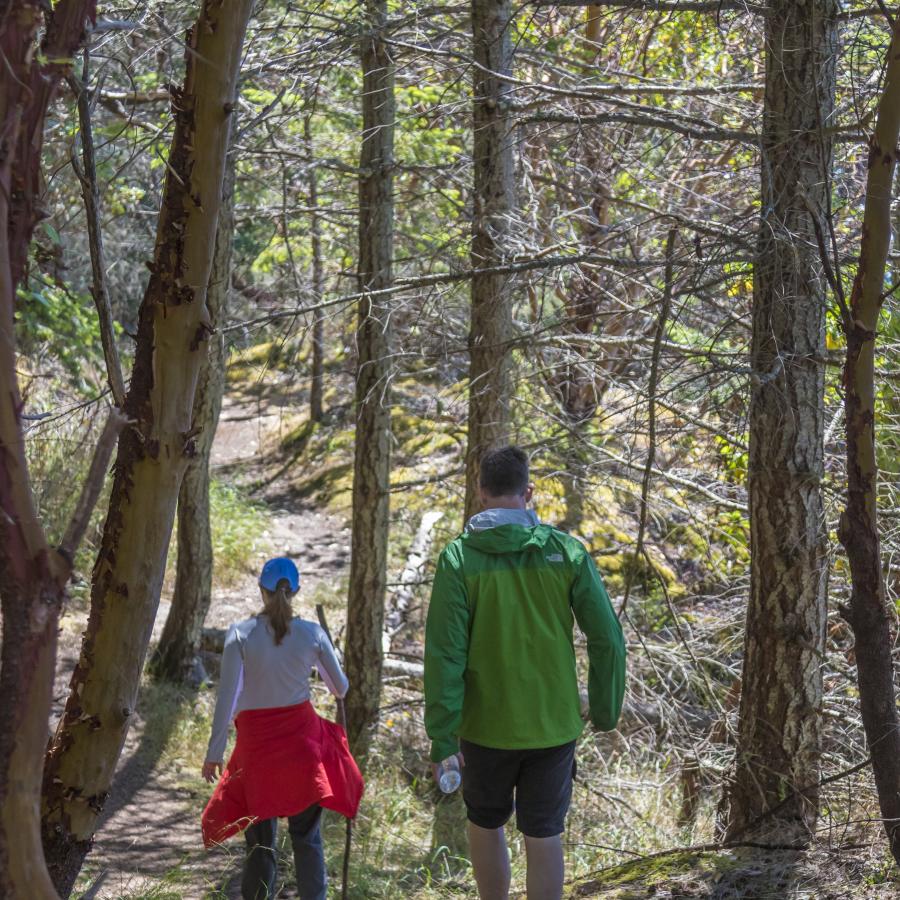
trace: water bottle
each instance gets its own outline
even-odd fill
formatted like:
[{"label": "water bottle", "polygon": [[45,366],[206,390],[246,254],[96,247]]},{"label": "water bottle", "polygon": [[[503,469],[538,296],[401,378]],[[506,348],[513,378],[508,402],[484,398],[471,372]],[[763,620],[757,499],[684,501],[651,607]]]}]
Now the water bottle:
[{"label": "water bottle", "polygon": [[440,763],[440,774],[438,779],[440,790],[446,794],[450,794],[457,790],[462,782],[458,756],[454,755],[444,760]]}]

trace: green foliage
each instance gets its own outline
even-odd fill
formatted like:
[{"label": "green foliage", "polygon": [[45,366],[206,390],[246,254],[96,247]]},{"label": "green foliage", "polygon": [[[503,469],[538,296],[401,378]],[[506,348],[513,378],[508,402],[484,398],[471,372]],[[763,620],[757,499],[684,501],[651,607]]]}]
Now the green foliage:
[{"label": "green foliage", "polygon": [[[246,489],[214,477],[210,480],[210,520],[215,582],[226,586],[234,583],[247,572],[255,569],[260,555],[265,553],[267,546],[266,526],[268,517],[265,505],[252,499]],[[167,579],[172,580],[177,566],[177,520],[172,533],[167,561]]]},{"label": "green foliage", "polygon": [[210,514],[216,582],[230,584],[249,569],[255,567],[259,555],[266,545],[265,529],[267,520],[266,505],[251,500],[241,488],[213,477],[210,484]]},{"label": "green foliage", "polygon": [[249,569],[254,568],[258,557],[266,545],[265,528],[268,517],[266,506],[249,498],[244,490],[213,477],[209,487],[210,518],[216,581],[222,584],[231,584]]},{"label": "green foliage", "polygon": [[[725,438],[714,434],[714,440],[724,472],[725,478],[728,482],[737,485],[742,485],[746,483],[749,461],[749,453]],[[743,441],[748,440],[748,434],[740,436]]]},{"label": "green foliage", "polygon": [[60,364],[68,382],[77,390],[84,393],[96,393],[104,387],[105,373],[97,312],[90,295],[72,293],[66,285],[43,279],[32,279],[27,288],[19,287],[15,316],[17,340],[22,351],[33,357],[50,357]]},{"label": "green foliage", "polygon": [[730,545],[732,552],[735,556],[722,557],[725,565],[725,574],[731,576],[737,574],[750,562],[750,534],[749,519],[740,511],[734,510],[720,512],[716,521],[717,537]]},{"label": "green foliage", "polygon": [[[90,465],[94,446],[102,423],[102,412],[95,407],[45,424],[38,422],[32,430],[26,433],[25,450],[37,512],[52,547],[61,540],[73,512]],[[69,589],[70,596],[82,603],[86,602],[89,591],[88,581],[99,545],[110,485],[108,478],[91,518],[87,532],[75,555],[75,575]],[[40,398],[50,402],[52,397],[41,394]]]}]

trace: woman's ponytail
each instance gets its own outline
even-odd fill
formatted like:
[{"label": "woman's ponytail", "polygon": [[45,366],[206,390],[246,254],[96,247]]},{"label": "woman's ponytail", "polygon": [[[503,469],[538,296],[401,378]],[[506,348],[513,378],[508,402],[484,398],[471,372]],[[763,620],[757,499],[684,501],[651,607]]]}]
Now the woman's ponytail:
[{"label": "woman's ponytail", "polygon": [[273,592],[261,587],[264,604],[264,611],[272,627],[274,634],[275,644],[280,645],[283,639],[288,632],[293,614],[291,603],[292,593],[287,579],[281,579]]}]

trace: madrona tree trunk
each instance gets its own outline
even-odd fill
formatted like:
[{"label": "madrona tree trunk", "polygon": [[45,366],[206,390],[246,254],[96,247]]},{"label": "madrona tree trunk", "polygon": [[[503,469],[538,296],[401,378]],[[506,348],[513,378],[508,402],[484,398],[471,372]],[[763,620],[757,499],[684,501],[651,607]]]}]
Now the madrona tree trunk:
[{"label": "madrona tree trunk", "polygon": [[[43,21],[44,4],[25,0],[0,3],[0,48],[5,70],[0,80],[0,122],[4,149],[0,157],[0,598],[2,602],[3,636],[0,658],[0,896],[14,900],[50,900],[57,896],[45,865],[40,841],[39,800],[43,752],[46,743],[55,663],[57,622],[78,534],[60,552],[49,548],[37,515],[27,469],[21,417],[22,401],[17,378],[14,320],[16,288],[23,275],[29,242],[35,225],[43,131],[47,108],[66,69],[59,61],[70,59],[84,40],[86,22],[96,16],[94,0],[61,0],[50,14],[39,53],[35,43]],[[90,496],[87,504],[79,503],[82,524],[92,505]],[[93,476],[102,484],[102,459]]]},{"label": "madrona tree trunk", "polygon": [[[220,414],[225,383],[226,352],[223,335],[219,332],[210,337],[208,354],[202,362],[194,405],[193,424],[200,429],[195,441],[195,455],[190,459],[178,494],[177,511],[177,567],[172,603],[152,663],[154,675],[172,681],[202,681],[203,674],[198,655],[203,624],[210,605],[214,564],[210,517],[210,454]],[[224,317],[231,280],[234,227],[234,198],[236,151],[233,144],[227,156],[213,261],[206,297],[211,326],[216,329]],[[232,134],[237,125],[232,121]]]},{"label": "madrona tree trunk", "polygon": [[751,572],[735,774],[728,791],[727,836],[736,837],[754,829],[777,830],[785,839],[804,841],[813,834],[816,819],[821,748],[822,661],[826,618],[826,538],[822,498],[826,284],[817,236],[828,205],[832,143],[827,131],[833,124],[839,2],[832,0],[798,3],[793,0],[771,0],[766,17],[766,79],[761,152],[761,215],[755,269],[753,313],[749,483],[751,538]]},{"label": "madrona tree trunk", "polygon": [[[356,422],[352,517],[351,564],[345,654],[346,668],[351,687],[346,703],[348,737],[356,752],[364,759],[371,739],[371,727],[377,718],[380,695],[383,626],[389,522],[390,426],[391,309],[388,299],[370,293],[360,300],[357,331]],[[366,0],[367,27],[361,45],[363,80],[363,128],[361,157],[358,279],[360,292],[383,290],[391,285],[393,239],[394,65],[384,33],[387,16],[387,0]]]},{"label": "madrona tree trunk", "polygon": [[896,21],[888,54],[884,90],[879,102],[876,126],[869,142],[868,177],[859,262],[848,309],[842,318],[848,346],[844,370],[848,489],[847,505],[840,522],[839,537],[846,550],[850,566],[852,585],[849,609],[841,610],[854,631],[861,714],[869,747],[881,811],[894,860],[900,865],[900,726],[895,699],[891,625],[883,577],[877,521],[878,469],[876,459],[875,416],[875,345],[884,294],[885,269],[890,245],[891,188],[897,160],[897,147],[900,136],[900,20]]},{"label": "madrona tree trunk", "polygon": [[[471,263],[476,271],[507,265],[511,258],[510,245],[515,204],[513,124],[509,82],[502,79],[511,74],[511,0],[471,0],[473,39],[473,151],[474,185]],[[467,518],[479,510],[478,479],[480,458],[485,450],[507,439],[510,414],[511,374],[512,300],[510,275],[485,272],[473,276],[471,287],[470,364],[465,514]]]},{"label": "madrona tree trunk", "polygon": [[65,708],[46,760],[43,797],[43,841],[51,874],[61,894],[68,894],[89,848],[133,714],[143,663],[157,608],[179,487],[190,458],[195,454],[197,431],[192,417],[196,387],[210,326],[206,299],[222,190],[223,173],[238,69],[252,0],[204,0],[196,23],[188,33],[184,89],[172,91],[175,122],[149,283],[141,306],[135,362],[125,410],[132,422],[119,441],[112,493],[93,580],[90,616]]}]

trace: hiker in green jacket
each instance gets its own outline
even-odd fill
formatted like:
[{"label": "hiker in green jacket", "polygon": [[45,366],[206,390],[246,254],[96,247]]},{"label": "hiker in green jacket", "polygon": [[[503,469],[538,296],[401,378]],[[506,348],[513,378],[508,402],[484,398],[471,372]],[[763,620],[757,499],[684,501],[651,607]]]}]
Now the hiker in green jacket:
[{"label": "hiker in green jacket", "polygon": [[606,731],[616,728],[624,694],[625,650],[621,628],[591,557],[578,540],[540,521],[527,507],[532,495],[527,455],[519,448],[511,446],[487,452],[480,463],[480,488],[483,511],[469,519],[463,534],[446,547],[438,560],[426,626],[425,653],[425,721],[436,778],[457,762],[461,765],[471,859],[481,900],[507,900],[510,883],[510,867],[503,827],[515,807],[517,827],[525,835],[528,900],[557,900],[562,897],[564,868],[561,836],[571,797],[576,740],[584,728],[573,641],[573,624],[576,620],[587,640],[589,717],[595,728]]}]

